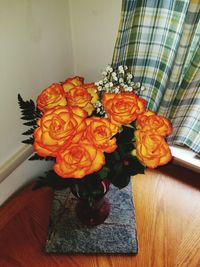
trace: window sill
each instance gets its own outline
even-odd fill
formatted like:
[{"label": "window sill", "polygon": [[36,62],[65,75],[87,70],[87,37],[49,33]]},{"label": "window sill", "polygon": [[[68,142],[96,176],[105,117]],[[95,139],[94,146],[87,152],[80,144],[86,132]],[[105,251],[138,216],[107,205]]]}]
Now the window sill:
[{"label": "window sill", "polygon": [[196,172],[200,173],[200,158],[197,157],[195,153],[196,152],[191,151],[191,150],[184,147],[176,146],[170,146],[171,151],[173,156],[173,163],[177,165],[179,165],[192,170]]}]

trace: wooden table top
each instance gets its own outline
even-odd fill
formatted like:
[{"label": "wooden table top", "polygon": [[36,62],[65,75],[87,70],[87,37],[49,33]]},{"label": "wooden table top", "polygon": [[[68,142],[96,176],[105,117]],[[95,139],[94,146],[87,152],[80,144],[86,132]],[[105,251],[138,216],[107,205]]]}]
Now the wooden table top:
[{"label": "wooden table top", "polygon": [[110,266],[115,267],[131,267],[135,266],[142,267],[172,267],[177,266],[184,267],[200,267],[200,175],[183,168],[170,164],[157,170],[147,170],[145,175],[138,175],[133,178],[133,185],[134,199],[136,211],[137,229],[139,248],[138,256],[104,255],[49,255],[44,253],[44,246],[47,235],[47,229],[52,200],[53,195],[51,189],[45,188],[36,191],[32,191],[30,186],[16,195],[3,206],[0,210],[0,267],[58,267],[62,266],[71,267],[106,267]]}]

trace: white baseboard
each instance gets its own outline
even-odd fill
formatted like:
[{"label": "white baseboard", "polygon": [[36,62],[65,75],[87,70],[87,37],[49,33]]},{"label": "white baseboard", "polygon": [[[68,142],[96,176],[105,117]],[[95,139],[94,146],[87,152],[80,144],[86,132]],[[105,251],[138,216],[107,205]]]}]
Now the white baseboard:
[{"label": "white baseboard", "polygon": [[0,167],[0,182],[1,182],[7,177],[21,164],[33,153],[33,149],[31,145],[23,145],[19,150],[2,165]]},{"label": "white baseboard", "polygon": [[22,187],[27,184],[32,180],[40,176],[44,175],[45,171],[50,169],[52,165],[51,161],[28,161],[29,156],[34,152],[31,145],[25,145],[20,149],[7,161],[0,167],[0,206],[9,198]]}]

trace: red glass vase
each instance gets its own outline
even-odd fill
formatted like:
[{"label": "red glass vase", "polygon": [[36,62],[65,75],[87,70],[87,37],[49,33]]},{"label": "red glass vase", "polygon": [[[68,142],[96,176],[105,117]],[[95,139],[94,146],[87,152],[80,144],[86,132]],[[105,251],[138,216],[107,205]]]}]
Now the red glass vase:
[{"label": "red glass vase", "polygon": [[98,185],[98,191],[96,187],[95,190],[86,195],[84,193],[82,190],[73,190],[72,188],[72,192],[76,197],[78,201],[76,207],[76,212],[77,216],[81,222],[85,225],[90,226],[95,226],[103,223],[108,216],[110,211],[110,206],[107,198],[105,198],[105,194],[108,192],[110,184],[108,180],[102,180]]}]

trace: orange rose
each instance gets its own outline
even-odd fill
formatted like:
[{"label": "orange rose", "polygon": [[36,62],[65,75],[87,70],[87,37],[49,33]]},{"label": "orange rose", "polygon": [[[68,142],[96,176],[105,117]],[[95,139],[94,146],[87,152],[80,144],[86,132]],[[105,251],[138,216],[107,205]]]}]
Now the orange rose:
[{"label": "orange rose", "polygon": [[86,119],[87,128],[85,134],[86,138],[98,149],[99,149],[104,152],[110,153],[114,151],[117,147],[116,140],[116,138],[112,138],[119,130],[118,126],[114,125],[115,124],[110,123],[108,119],[93,116],[93,117]]},{"label": "orange rose", "polygon": [[66,97],[65,99],[65,94],[61,85],[59,84],[54,83],[49,87],[43,90],[41,94],[38,96],[37,101],[37,106],[41,111],[45,111],[52,108],[56,106],[66,106],[67,104]]},{"label": "orange rose", "polygon": [[137,130],[135,131],[136,143],[136,155],[139,160],[146,166],[150,168],[155,168],[159,166],[163,165],[167,163],[172,159],[172,155],[168,145],[165,141],[164,138],[151,132],[152,131],[143,131]]},{"label": "orange rose", "polygon": [[93,104],[95,98],[96,100],[97,95],[95,91],[93,91],[93,96],[90,92],[90,89],[92,88],[86,88],[82,86],[78,86],[71,89],[66,93],[66,95],[68,102],[69,106],[76,106],[80,107],[86,111],[87,111],[88,115],[92,115],[91,114],[94,109],[94,105]]},{"label": "orange rose", "polygon": [[145,131],[154,130],[156,134],[163,136],[165,136],[169,135],[172,131],[172,125],[170,121],[164,117],[159,115],[156,115],[155,112],[151,111],[147,111],[142,114],[138,116],[136,124],[137,129],[140,130]]},{"label": "orange rose", "polygon": [[141,113],[145,111],[145,106],[146,102],[144,99],[140,98],[135,94],[131,92],[129,93],[121,93],[117,94],[113,93],[108,93],[104,94],[102,101],[104,108],[108,115],[108,116],[112,123],[119,125],[122,124],[128,124],[135,120],[138,116]]},{"label": "orange rose", "polygon": [[87,91],[92,97],[91,103],[94,104],[97,102],[98,98],[97,89],[97,85],[96,87],[95,83],[86,83],[88,84],[84,84],[81,86],[85,88],[86,90],[87,88]]},{"label": "orange rose", "polygon": [[71,89],[77,86],[81,86],[83,84],[84,80],[84,78],[78,76],[74,76],[76,77],[69,78],[65,80],[65,81],[61,83],[65,92],[67,92]]},{"label": "orange rose", "polygon": [[55,172],[60,176],[64,178],[83,178],[84,176],[100,170],[105,163],[105,158],[103,152],[102,152],[94,147],[87,141],[82,141],[79,143],[72,143],[71,145],[60,151],[56,159],[56,163],[53,167]]},{"label": "orange rose", "polygon": [[34,131],[34,142],[33,146],[38,155],[45,157],[47,156],[51,156],[55,157],[60,148],[64,145],[71,143],[72,139],[75,141],[79,141],[86,127],[84,120],[87,116],[87,113],[81,109],[77,107],[57,107],[47,111],[43,114],[42,118],[39,119],[37,123],[39,127]]}]

